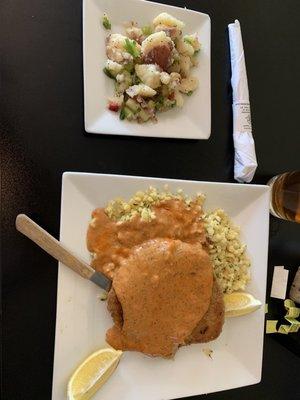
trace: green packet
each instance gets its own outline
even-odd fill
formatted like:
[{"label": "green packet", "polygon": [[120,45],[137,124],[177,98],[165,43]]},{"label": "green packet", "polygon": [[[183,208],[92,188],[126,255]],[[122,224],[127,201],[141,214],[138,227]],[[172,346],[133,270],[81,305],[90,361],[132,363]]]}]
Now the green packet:
[{"label": "green packet", "polygon": [[281,324],[277,331],[277,326],[278,320],[267,320],[266,323],[266,333],[268,334],[275,333],[286,334],[293,333],[297,333],[300,327],[300,321],[297,320],[300,314],[300,308],[296,307],[294,302],[290,299],[286,299],[284,302],[284,306],[286,310],[287,311],[285,316],[284,317],[287,322],[289,322],[289,326],[288,324]]}]

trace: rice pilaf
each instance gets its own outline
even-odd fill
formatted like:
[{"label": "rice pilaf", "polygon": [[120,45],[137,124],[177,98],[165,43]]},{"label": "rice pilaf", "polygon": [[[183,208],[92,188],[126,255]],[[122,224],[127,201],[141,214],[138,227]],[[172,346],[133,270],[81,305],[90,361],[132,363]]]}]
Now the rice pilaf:
[{"label": "rice pilaf", "polygon": [[[213,264],[215,276],[223,292],[228,293],[239,290],[244,290],[246,285],[250,279],[250,261],[246,253],[246,245],[241,242],[240,237],[240,229],[235,226],[226,212],[221,209],[210,211],[202,214],[208,242],[208,250]],[[144,191],[138,191],[128,202],[120,198],[111,201],[107,206],[105,211],[109,218],[120,223],[127,221],[138,215],[144,221],[150,221],[155,218],[154,206],[161,202],[173,199],[182,200],[188,208],[193,201],[202,206],[205,200],[205,195],[200,193],[193,197],[186,196],[180,188],[176,193],[172,193],[167,186],[162,190],[152,187]]]}]

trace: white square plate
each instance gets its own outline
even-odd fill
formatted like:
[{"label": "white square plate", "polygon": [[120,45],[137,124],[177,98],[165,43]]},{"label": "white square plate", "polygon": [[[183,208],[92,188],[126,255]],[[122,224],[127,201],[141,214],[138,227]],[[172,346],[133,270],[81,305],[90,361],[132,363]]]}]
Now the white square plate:
[{"label": "white square plate", "polygon": [[[94,399],[109,400],[150,400],[171,399],[229,389],[258,383],[261,377],[264,325],[264,306],[256,312],[247,316],[226,320],[221,336],[216,340],[207,344],[197,344],[180,348],[173,360],[153,358],[134,352],[125,352],[115,373],[96,395]],[[106,205],[109,200],[122,196],[127,199],[138,190],[146,189],[151,185],[160,188],[167,183],[172,191],[181,188],[188,194],[192,195],[200,191],[207,194],[206,209],[223,208],[227,211],[235,223],[241,227],[242,239],[247,245],[252,264],[251,270],[252,278],[247,290],[264,304],[265,300],[268,244],[269,210],[269,188],[264,186],[201,182],[125,176],[76,173],[63,174],[60,240],[85,260],[89,260],[89,254],[86,248],[85,238],[91,212],[97,207]],[[66,389],[68,380],[76,366],[92,352],[106,345],[105,340],[105,332],[113,323],[104,303],[96,297],[102,290],[92,283],[83,279],[63,265],[60,264],[58,278],[57,313],[53,389],[52,400],[62,400],[66,398]],[[213,349],[212,359],[208,358],[202,351],[203,347]]]},{"label": "white square plate", "polygon": [[[211,123],[210,63],[210,19],[207,14],[176,7],[140,0],[83,0],[83,49],[84,71],[85,131],[92,133],[157,137],[204,139],[208,139],[210,135]],[[113,95],[113,83],[102,71],[106,59],[105,40],[107,33],[103,28],[101,22],[104,13],[107,13],[112,22],[112,33],[124,33],[123,22],[133,20],[142,25],[149,24],[160,12],[167,12],[185,22],[186,27],[184,32],[189,33],[197,32],[202,46],[199,58],[199,66],[192,71],[199,79],[199,87],[191,97],[184,96],[186,100],[183,109],[175,109],[159,114],[157,123],[138,124],[120,120],[118,114],[107,110],[107,98]]]}]

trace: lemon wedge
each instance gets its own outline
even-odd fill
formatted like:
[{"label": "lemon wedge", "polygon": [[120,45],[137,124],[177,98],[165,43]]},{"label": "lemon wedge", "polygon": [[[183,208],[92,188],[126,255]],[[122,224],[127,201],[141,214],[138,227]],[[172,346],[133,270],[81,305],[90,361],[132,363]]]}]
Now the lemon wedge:
[{"label": "lemon wedge", "polygon": [[71,377],[69,381],[67,390],[68,400],[89,400],[96,392],[107,380],[109,378],[116,368],[122,355],[122,351],[115,350],[112,348],[103,348],[90,355],[76,370]]},{"label": "lemon wedge", "polygon": [[248,293],[238,292],[232,292],[234,293],[224,295],[225,311],[225,317],[233,317],[245,315],[255,311],[260,308],[262,304],[259,300],[255,299],[252,295]]}]

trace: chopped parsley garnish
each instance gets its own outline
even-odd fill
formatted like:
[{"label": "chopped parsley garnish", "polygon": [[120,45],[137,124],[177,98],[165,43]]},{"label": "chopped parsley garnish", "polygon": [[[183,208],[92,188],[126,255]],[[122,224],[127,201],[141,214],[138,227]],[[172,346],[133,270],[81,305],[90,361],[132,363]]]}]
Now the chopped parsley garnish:
[{"label": "chopped parsley garnish", "polygon": [[188,93],[187,91],[187,96],[191,96],[193,93],[193,91],[189,91]]},{"label": "chopped parsley garnish", "polygon": [[193,45],[193,42],[190,38],[186,37],[184,38],[184,42],[186,42],[188,44]]},{"label": "chopped parsley garnish", "polygon": [[135,58],[138,58],[140,55],[140,51],[137,47],[137,44],[135,40],[130,39],[126,38],[125,41],[124,49]]},{"label": "chopped parsley garnish", "polygon": [[106,14],[105,13],[102,19],[102,24],[105,29],[110,30],[111,28],[111,23]]},{"label": "chopped parsley garnish", "polygon": [[160,109],[163,107],[164,101],[164,97],[161,95],[159,95],[155,100],[155,109],[159,110]]},{"label": "chopped parsley garnish", "polygon": [[142,26],[142,31],[145,36],[148,36],[152,34],[153,32],[152,27],[148,25],[143,27]]}]

